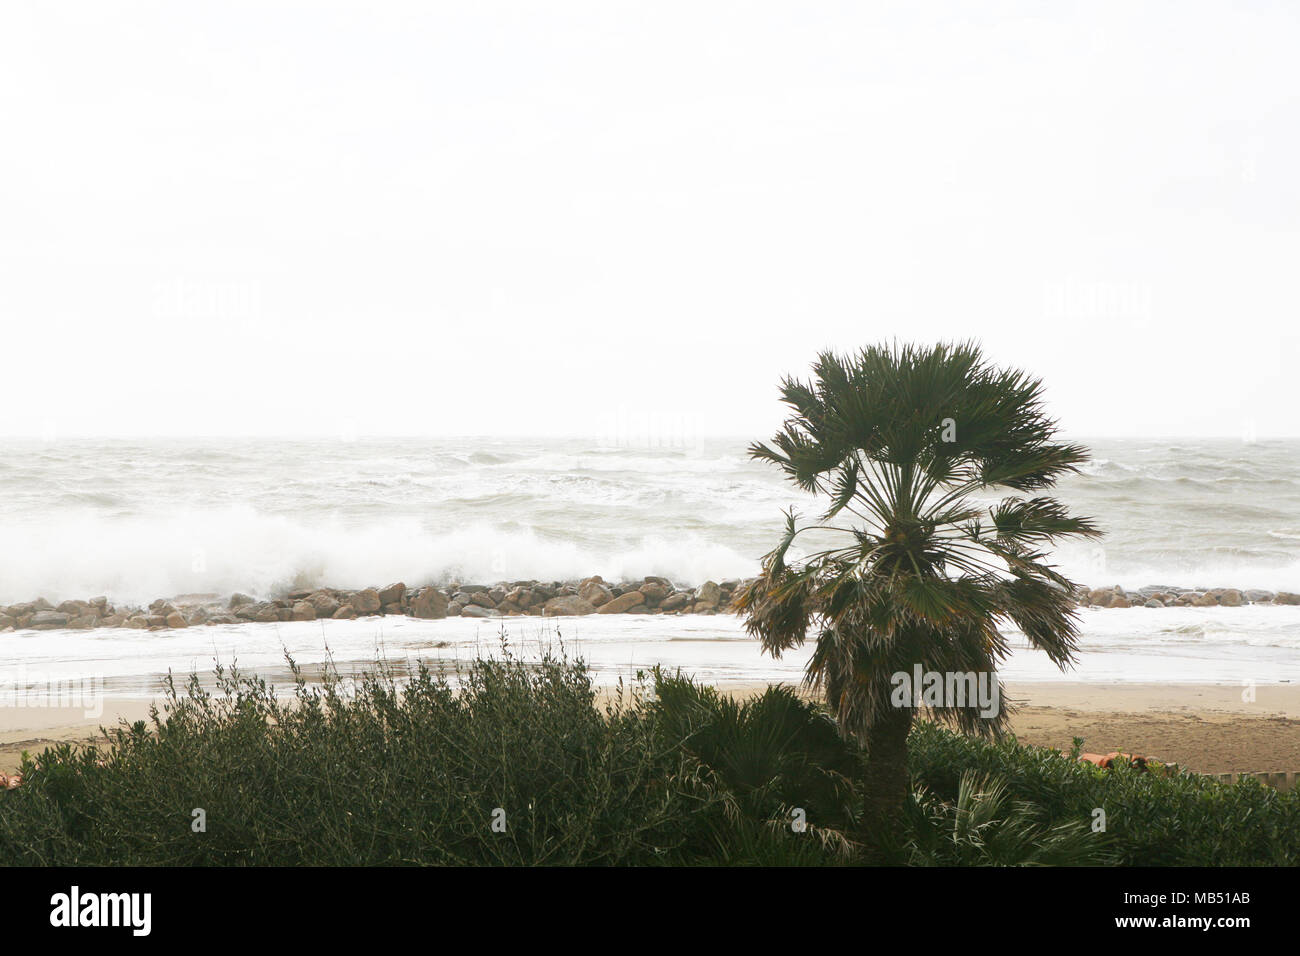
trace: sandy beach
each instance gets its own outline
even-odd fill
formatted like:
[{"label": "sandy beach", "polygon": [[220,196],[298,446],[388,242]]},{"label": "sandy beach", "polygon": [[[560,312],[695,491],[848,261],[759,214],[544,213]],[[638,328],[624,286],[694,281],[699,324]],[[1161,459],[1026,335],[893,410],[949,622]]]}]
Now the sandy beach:
[{"label": "sandy beach", "polygon": [[[1157,757],[1194,771],[1206,773],[1300,771],[1300,684],[1259,685],[1253,701],[1242,701],[1243,688],[1234,684],[1015,682],[1007,684],[1008,697],[1018,704],[1010,726],[1023,743],[1068,749],[1076,736],[1084,738],[1086,750],[1103,753],[1120,750]],[[62,742],[84,742],[96,738],[99,726],[112,726],[119,720],[147,720],[150,702],[133,698],[107,698],[100,716],[87,716],[76,708],[0,708],[0,773],[17,769],[23,751],[34,753]],[[754,693],[767,685],[763,682],[723,682],[720,686],[736,695]]]}]

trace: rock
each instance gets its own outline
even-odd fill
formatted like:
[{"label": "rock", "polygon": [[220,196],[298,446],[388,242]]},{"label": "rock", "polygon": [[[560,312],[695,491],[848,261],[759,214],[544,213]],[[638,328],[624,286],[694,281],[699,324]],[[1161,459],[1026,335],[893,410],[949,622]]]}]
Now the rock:
[{"label": "rock", "polygon": [[669,595],[660,603],[660,609],[665,612],[670,612],[680,610],[690,603],[690,595],[686,592],[680,591]]},{"label": "rock", "polygon": [[1143,606],[1147,608],[1162,608],[1165,606],[1163,602],[1156,598],[1148,599]]},{"label": "rock", "polygon": [[1243,602],[1243,595],[1238,589],[1224,589],[1219,596],[1219,602],[1220,606],[1233,607],[1241,606]]},{"label": "rock", "polygon": [[380,606],[391,604],[400,604],[405,600],[406,586],[403,582],[396,582],[378,591]]},{"label": "rock", "polygon": [[1244,596],[1246,600],[1252,603],[1265,603],[1272,602],[1275,597],[1274,592],[1258,589],[1250,589],[1244,592]]},{"label": "rock", "polygon": [[254,604],[256,600],[247,594],[237,592],[232,594],[228,604],[228,608],[233,610],[242,606]]},{"label": "rock", "polygon": [[454,600],[449,603],[447,612],[449,617],[457,617],[461,616],[466,603]]},{"label": "rock", "polygon": [[274,603],[264,602],[248,604],[238,606],[235,610],[235,616],[242,620],[263,623],[275,622],[279,620],[279,609]]},{"label": "rock", "polygon": [[1132,606],[1132,603],[1129,598],[1123,595],[1114,595],[1108,607],[1115,608],[1128,608]]},{"label": "rock", "polygon": [[413,617],[424,619],[438,619],[447,617],[449,604],[447,598],[440,589],[433,587],[424,587],[410,600],[410,609]]},{"label": "rock", "polygon": [[134,615],[125,622],[125,627],[133,629],[145,629],[149,627],[149,623],[147,617],[140,615]]},{"label": "rock", "polygon": [[507,590],[501,586],[494,586],[487,592],[488,596],[494,605],[498,605],[506,599]]},{"label": "rock", "polygon": [[611,614],[622,613],[644,603],[645,597],[639,590],[632,590],[614,598],[596,610],[600,614]]},{"label": "rock", "polygon": [[1105,607],[1109,607],[1115,595],[1113,591],[1109,589],[1102,589],[1098,588],[1088,592],[1087,599],[1087,603],[1092,606]]},{"label": "rock", "polygon": [[53,606],[49,601],[42,597],[41,597],[32,602],[32,607],[33,611],[50,611],[55,610]]},{"label": "rock", "polygon": [[594,607],[598,608],[612,600],[614,596],[612,591],[598,575],[584,580],[579,584],[577,596],[589,603]]},{"label": "rock", "polygon": [[720,588],[715,582],[707,581],[696,592],[695,599],[698,611],[698,605],[712,606],[716,606],[721,599],[722,593]]},{"label": "rock", "polygon": [[467,606],[477,606],[489,610],[495,609],[496,603],[487,591],[476,591],[468,593],[468,599]]},{"label": "rock", "polygon": [[0,614],[0,630],[6,630],[16,626],[16,618],[13,617],[7,614]]},{"label": "rock", "polygon": [[373,588],[367,588],[355,593],[351,598],[349,602],[357,614],[364,615],[375,614],[380,610],[382,603],[379,598],[379,592]]},{"label": "rock", "polygon": [[530,586],[515,586],[505,595],[505,600],[519,608],[527,608],[536,602],[536,597]]},{"label": "rock", "polygon": [[352,605],[348,604],[343,604],[330,616],[334,619],[338,619],[349,620],[354,619],[359,615]]},{"label": "rock", "polygon": [[1212,592],[1205,592],[1196,598],[1192,603],[1193,606],[1200,607],[1217,606],[1218,601]]},{"label": "rock", "polygon": [[34,613],[28,626],[36,630],[52,629],[65,627],[68,623],[69,617],[66,613],[58,612],[51,609],[38,610]]},{"label": "rock", "polygon": [[598,609],[594,604],[578,595],[562,595],[549,599],[543,606],[543,613],[547,616],[579,616],[597,613]]},{"label": "rock", "polygon": [[226,625],[238,623],[238,619],[232,615],[224,614],[218,614],[208,619],[207,623],[213,625]]},{"label": "rock", "polygon": [[100,620],[100,626],[105,627],[117,627],[122,626],[126,621],[128,617],[124,614],[116,613],[107,615]]},{"label": "rock", "polygon": [[66,614],[70,618],[74,618],[87,612],[89,605],[82,601],[68,600],[59,604],[56,610],[60,613]]},{"label": "rock", "polygon": [[148,627],[153,628],[163,628],[167,626],[167,620],[165,616],[154,614],[149,614],[146,619]]},{"label": "rock", "polygon": [[1273,601],[1280,605],[1300,605],[1300,595],[1293,592],[1278,591]]},{"label": "rock", "polygon": [[462,611],[461,616],[475,618],[492,618],[501,616],[499,611],[476,604],[472,604],[465,607]]},{"label": "rock", "polygon": [[282,622],[288,622],[292,620],[293,616],[293,612],[291,607],[285,607],[277,604],[275,610],[276,615],[275,620]]},{"label": "rock", "polygon": [[1190,606],[1203,595],[1200,592],[1188,591],[1179,594],[1175,601],[1178,606]]},{"label": "rock", "polygon": [[316,608],[312,603],[306,600],[301,600],[296,603],[292,609],[292,620],[297,621],[311,621],[316,619]]},{"label": "rock", "polygon": [[638,589],[644,596],[647,603],[656,605],[668,596],[671,590],[670,586],[658,580],[648,581]]},{"label": "rock", "polygon": [[164,617],[164,625],[170,628],[183,628],[189,625],[182,613],[178,610],[174,610]]},{"label": "rock", "polygon": [[314,607],[317,618],[330,618],[342,605],[330,592],[323,590],[318,590],[309,595],[306,600]]}]

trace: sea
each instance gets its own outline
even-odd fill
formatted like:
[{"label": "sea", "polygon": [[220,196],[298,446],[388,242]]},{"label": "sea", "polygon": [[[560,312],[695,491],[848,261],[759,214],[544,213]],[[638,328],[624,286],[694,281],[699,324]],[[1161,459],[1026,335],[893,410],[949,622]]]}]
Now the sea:
[{"label": "sea", "polygon": [[[597,439],[68,440],[0,442],[0,604],[98,596],[123,604],[196,593],[274,595],[298,587],[574,579],[598,573],[611,582],[658,574],[684,586],[752,575],[779,535],[787,508],[812,515],[819,503],[786,482],[777,468],[749,458],[745,439],[674,439],[662,442]],[[208,671],[217,660],[283,679],[286,653],[299,663],[359,668],[380,660],[408,665],[418,659],[465,660],[508,644],[516,650],[557,649],[587,661],[602,682],[629,680],[657,663],[708,680],[799,680],[807,653],[798,649],[778,661],[763,655],[735,617],[693,615],[429,621],[400,618],[209,626],[178,630],[15,631],[0,635],[0,681],[36,683],[97,677],[116,695],[151,696],[165,672]],[[1300,441],[1082,439],[1094,458],[1056,489],[1059,497],[1105,530],[1101,540],[1062,546],[1053,560],[1071,579],[1092,586],[1300,590]],[[1013,654],[1002,673],[1009,680],[1276,682],[1300,680],[1300,607],[1253,605],[1236,608],[1083,609],[1080,664],[1062,673],[1012,631]]]}]

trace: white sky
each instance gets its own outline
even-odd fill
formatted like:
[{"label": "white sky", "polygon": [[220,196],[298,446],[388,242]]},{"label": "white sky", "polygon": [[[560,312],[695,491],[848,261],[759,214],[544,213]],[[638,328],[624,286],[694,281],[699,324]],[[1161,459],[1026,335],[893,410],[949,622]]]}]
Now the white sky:
[{"label": "white sky", "polygon": [[764,438],[781,417],[775,383],[825,347],[850,348],[883,338],[980,337],[991,357],[1041,374],[1065,430],[1085,435],[1299,435],[1300,285],[1300,7],[1294,4],[582,3],[5,3],[0,21],[0,433],[12,435],[407,434],[590,434],[612,416]]}]

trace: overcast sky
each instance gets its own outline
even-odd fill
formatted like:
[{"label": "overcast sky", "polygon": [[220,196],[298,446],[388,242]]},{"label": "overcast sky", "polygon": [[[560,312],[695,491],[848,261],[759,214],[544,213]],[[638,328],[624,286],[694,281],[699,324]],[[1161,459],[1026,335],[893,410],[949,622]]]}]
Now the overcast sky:
[{"label": "overcast sky", "polygon": [[0,13],[0,434],[21,435],[570,434],[597,431],[613,415],[716,433],[765,434],[781,419],[775,384],[826,347],[849,349],[880,339],[980,338],[991,357],[1041,374],[1065,430],[1081,435],[1299,435],[1300,287],[1300,7],[1294,4],[582,3],[96,3],[6,3]]}]

